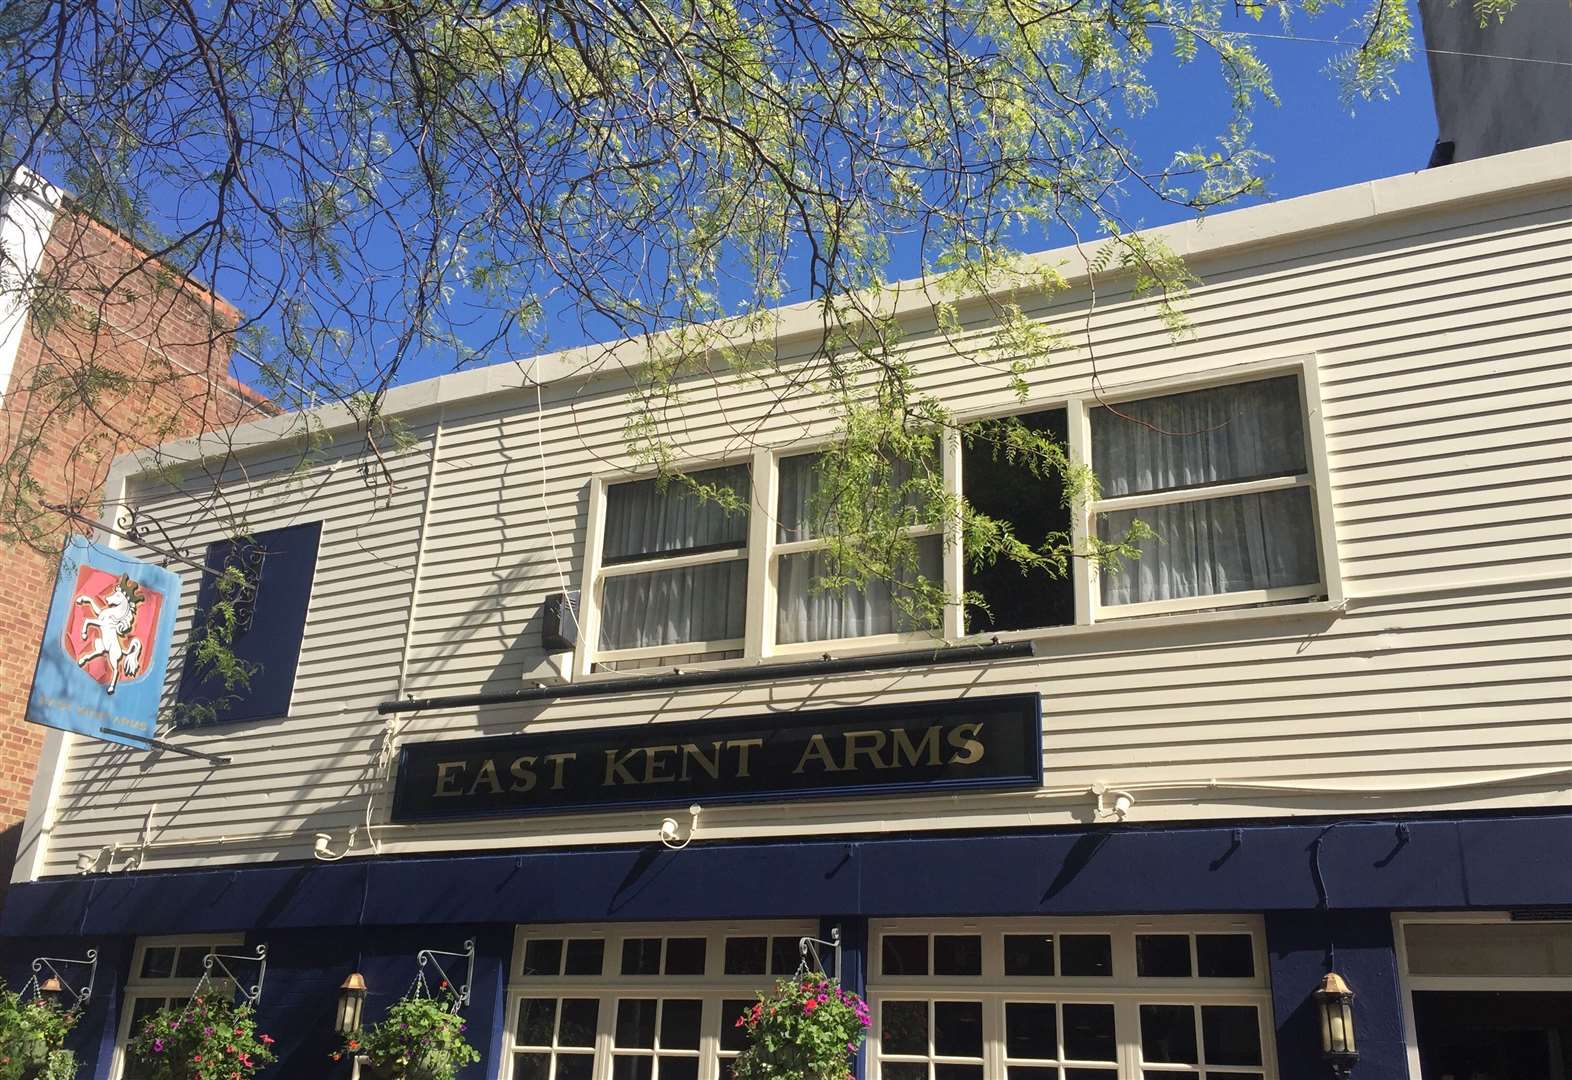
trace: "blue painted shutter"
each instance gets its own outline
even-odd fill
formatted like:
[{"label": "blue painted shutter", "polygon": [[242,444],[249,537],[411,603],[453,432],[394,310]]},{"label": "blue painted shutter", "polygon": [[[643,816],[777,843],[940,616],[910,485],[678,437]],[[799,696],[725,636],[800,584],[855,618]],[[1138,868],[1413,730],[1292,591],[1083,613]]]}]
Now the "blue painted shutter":
[{"label": "blue painted shutter", "polygon": [[[260,558],[259,578],[248,625],[236,632],[233,650],[238,658],[257,667],[247,688],[235,691],[231,700],[218,676],[198,677],[193,650],[187,653],[178,699],[184,703],[214,703],[221,721],[243,721],[286,716],[294,683],[319,544],[321,523],[312,523],[257,533],[252,538],[209,544],[204,565],[213,570],[221,570],[232,558],[248,569]],[[214,575],[204,575],[198,591],[196,626],[200,626],[218,595]]]}]

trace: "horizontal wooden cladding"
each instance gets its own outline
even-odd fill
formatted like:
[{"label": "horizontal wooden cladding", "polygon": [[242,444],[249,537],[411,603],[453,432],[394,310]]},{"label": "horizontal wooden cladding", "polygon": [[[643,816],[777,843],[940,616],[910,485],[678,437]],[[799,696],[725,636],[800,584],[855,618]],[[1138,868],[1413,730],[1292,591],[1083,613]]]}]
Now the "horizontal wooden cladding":
[{"label": "horizontal wooden cladding", "polygon": [[[1348,611],[1303,610],[1203,624],[1156,619],[1114,630],[1046,632],[1036,658],[975,668],[870,674],[413,714],[393,724],[400,740],[599,727],[1024,690],[1044,693],[1046,792],[808,802],[706,810],[706,829],[737,836],[1072,823],[1084,810],[1068,795],[1092,782],[1193,785],[1138,794],[1140,820],[1289,814],[1338,808],[1539,805],[1565,797],[1572,783],[1527,775],[1572,762],[1572,319],[1572,215],[1563,189],[1208,259],[1188,307],[1198,334],[1178,341],[1119,283],[1103,288],[1091,320],[1096,365],[1084,346],[1087,294],[1077,289],[1033,305],[1030,312],[1066,334],[1065,347],[1029,373],[1033,406],[1085,391],[1095,371],[1106,388],[1315,353]],[[366,483],[355,438],[338,439],[288,490],[315,494],[302,508],[271,484],[299,462],[293,449],[226,466],[226,494],[259,528],[320,515],[328,519],[291,718],[175,738],[235,758],[229,767],[78,745],[69,763],[48,861],[54,872],[70,872],[76,851],[135,840],[150,807],[168,836],[189,840],[245,832],[289,833],[272,844],[157,849],[147,865],[301,856],[314,827],[343,832],[383,813],[389,781],[378,753],[387,728],[374,706],[394,694],[402,667],[412,695],[513,688],[541,655],[531,637],[544,596],[580,582],[589,478],[628,465],[626,382],[556,384],[512,391],[445,406],[433,490],[427,491],[436,410],[417,418],[415,444],[390,456],[393,485]],[[736,459],[752,440],[781,447],[832,431],[830,403],[810,385],[781,407],[777,387],[724,375],[702,384],[678,426],[684,455]],[[966,416],[1016,411],[1004,354],[990,373],[976,365],[991,339],[981,307],[968,307],[957,336],[915,320],[904,344],[920,385]],[[615,813],[385,830],[387,851],[456,850],[510,844],[623,843],[650,839],[651,813]],[[177,523],[193,550],[218,536],[182,492],[138,487],[137,503]],[[1209,782],[1428,789],[1382,795],[1206,789]]]}]

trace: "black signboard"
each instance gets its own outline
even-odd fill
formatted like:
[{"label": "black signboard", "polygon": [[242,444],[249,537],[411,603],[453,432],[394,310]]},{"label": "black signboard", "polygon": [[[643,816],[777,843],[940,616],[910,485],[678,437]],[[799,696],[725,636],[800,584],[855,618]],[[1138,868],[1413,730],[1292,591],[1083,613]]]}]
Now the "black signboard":
[{"label": "black signboard", "polygon": [[400,751],[392,820],[416,821],[797,797],[823,797],[1041,785],[1042,769],[1040,695],[1030,694],[784,713],[684,723],[664,723],[405,744]]}]

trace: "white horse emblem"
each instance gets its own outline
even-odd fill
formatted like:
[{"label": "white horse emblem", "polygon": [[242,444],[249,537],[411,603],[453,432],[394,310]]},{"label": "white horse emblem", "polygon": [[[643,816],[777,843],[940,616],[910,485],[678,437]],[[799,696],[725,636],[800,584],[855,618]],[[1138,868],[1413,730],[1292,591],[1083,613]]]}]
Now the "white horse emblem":
[{"label": "white horse emblem", "polygon": [[105,691],[112,696],[122,676],[130,679],[140,672],[144,647],[143,641],[133,635],[137,610],[145,598],[136,583],[123,573],[106,596],[77,595],[75,603],[89,605],[94,615],[83,622],[80,631],[81,641],[92,641],[88,651],[77,658],[78,666],[84,667],[95,658],[104,656],[111,672]]}]

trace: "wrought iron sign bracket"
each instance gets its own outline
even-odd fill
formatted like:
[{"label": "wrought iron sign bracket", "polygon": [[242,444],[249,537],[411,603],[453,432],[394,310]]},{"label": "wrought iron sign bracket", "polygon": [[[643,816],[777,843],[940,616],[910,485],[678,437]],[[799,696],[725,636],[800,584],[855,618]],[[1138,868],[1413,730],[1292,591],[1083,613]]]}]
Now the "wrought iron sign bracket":
[{"label": "wrought iron sign bracket", "polygon": [[[87,949],[84,959],[77,959],[40,956],[31,961],[33,991],[37,993],[43,989],[39,976],[47,969],[51,978],[58,980],[63,991],[71,994],[74,1006],[83,1006],[90,1001],[93,991],[98,963],[98,949]],[[56,965],[83,966],[88,968],[86,983],[79,987],[73,986]]]},{"label": "wrought iron sign bracket", "polygon": [[[256,946],[255,956],[209,953],[203,958],[204,978],[211,980],[215,965],[231,982],[237,986],[249,1005],[255,1006],[260,1000],[267,966],[267,945],[263,943]],[[246,988],[226,961],[234,963],[249,963],[257,965],[255,982]]]},{"label": "wrought iron sign bracket", "polygon": [[[838,924],[830,929],[829,940],[816,939],[810,936],[804,936],[799,939],[800,960],[798,974],[802,975],[814,970],[837,979],[841,977],[843,952],[841,928]],[[820,950],[821,946],[832,951],[834,959],[834,973],[826,972]]]},{"label": "wrought iron sign bracket", "polygon": [[[468,1006],[471,1001],[471,986],[474,974],[476,947],[475,939],[471,938],[464,941],[464,951],[457,952],[429,949],[421,949],[417,954],[417,962],[423,973],[424,969],[428,963],[433,966],[443,982],[453,989],[459,1006]],[[438,957],[466,960],[465,980],[461,983],[456,982],[448,973]]]}]

